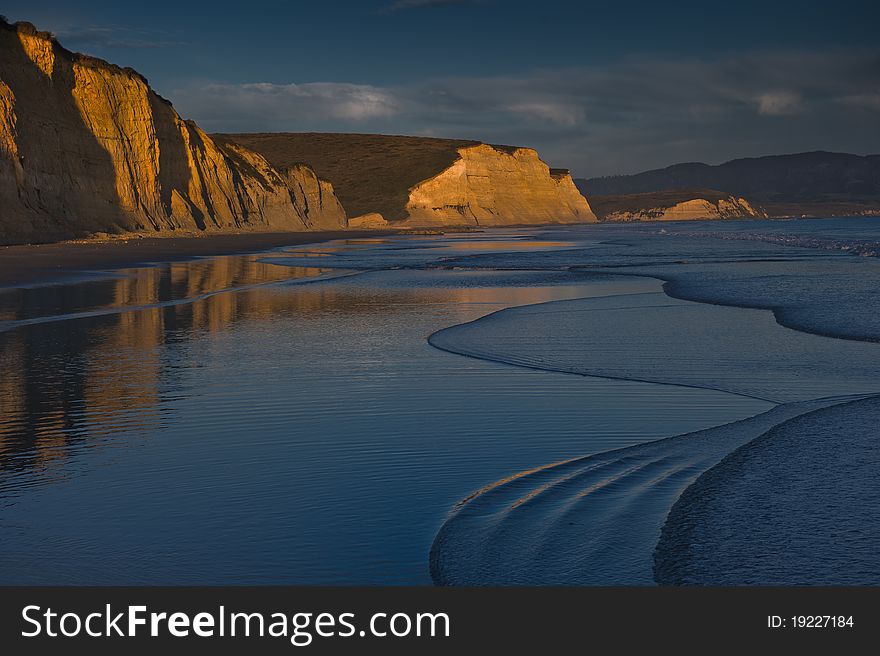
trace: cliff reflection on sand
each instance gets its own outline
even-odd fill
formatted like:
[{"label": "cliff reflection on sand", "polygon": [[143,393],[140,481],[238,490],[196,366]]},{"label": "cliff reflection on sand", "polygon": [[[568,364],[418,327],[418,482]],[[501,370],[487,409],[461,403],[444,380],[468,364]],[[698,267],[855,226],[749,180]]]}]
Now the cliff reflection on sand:
[{"label": "cliff reflection on sand", "polygon": [[[277,294],[260,289],[261,285],[315,277],[326,271],[318,268],[286,267],[260,262],[257,256],[232,256],[127,270],[121,276],[72,284],[11,290],[0,293],[0,375],[0,470],[6,473],[43,471],[51,479],[53,464],[82,448],[105,441],[112,435],[155,428],[163,419],[162,399],[174,391],[174,370],[181,364],[167,361],[159,347],[192,334],[220,332],[242,316],[255,318],[272,316],[279,304],[293,305],[298,312],[309,311],[323,302],[314,294]],[[59,321],[58,316],[84,314],[82,319]]]},{"label": "cliff reflection on sand", "polygon": [[[181,400],[200,394],[187,386],[185,369],[200,366],[200,358],[210,357],[211,343],[232,325],[244,323],[257,336],[271,334],[270,322],[306,320],[319,315],[378,315],[391,322],[402,308],[443,306],[453,308],[450,319],[471,320],[469,306],[496,302],[497,291],[490,287],[402,287],[378,288],[346,284],[307,284],[332,270],[313,267],[290,267],[262,262],[257,255],[205,259],[121,271],[121,276],[72,284],[11,290],[0,294],[0,469],[6,477],[2,497],[20,487],[70,474],[71,468],[56,467],[86,448],[147,438],[181,412]],[[545,300],[548,291],[524,287],[505,291],[515,305]],[[190,347],[187,357],[167,347]],[[327,335],[327,348],[332,348],[333,335]]]}]

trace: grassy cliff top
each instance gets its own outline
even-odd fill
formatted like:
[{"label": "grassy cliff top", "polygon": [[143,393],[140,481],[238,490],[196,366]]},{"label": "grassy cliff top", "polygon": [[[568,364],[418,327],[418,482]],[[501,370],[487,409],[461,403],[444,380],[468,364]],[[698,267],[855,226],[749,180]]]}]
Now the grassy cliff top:
[{"label": "grassy cliff top", "polygon": [[[328,133],[249,133],[212,135],[217,140],[237,143],[262,155],[276,168],[284,169],[299,163],[306,163],[314,169],[318,176],[331,182],[348,215],[354,216],[377,211],[390,221],[406,218],[405,209],[409,188],[440,173],[457,159],[459,148],[481,145],[478,141],[387,135]],[[493,146],[506,152],[512,152],[516,148],[505,146]]]}]

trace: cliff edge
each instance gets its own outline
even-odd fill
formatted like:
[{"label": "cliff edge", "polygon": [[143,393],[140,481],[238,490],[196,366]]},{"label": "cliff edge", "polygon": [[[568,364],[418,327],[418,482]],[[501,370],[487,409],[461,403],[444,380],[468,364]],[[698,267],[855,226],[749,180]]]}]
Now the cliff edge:
[{"label": "cliff edge", "polygon": [[525,224],[593,222],[597,220],[587,201],[576,188],[568,170],[551,170],[539,157],[535,150],[527,148],[504,149],[484,144],[459,148],[459,157],[448,167],[432,178],[419,183],[410,189],[406,209],[408,217],[404,224],[413,226],[472,225],[492,226]]},{"label": "cliff edge", "polygon": [[262,155],[276,167],[286,167],[305,160],[321,176],[331,181],[353,224],[379,222],[378,214],[393,226],[406,227],[460,226],[495,226],[529,224],[596,222],[596,217],[587,201],[576,188],[567,169],[550,169],[533,149],[490,145],[475,141],[384,135],[298,133],[264,134],[215,134],[219,140],[237,143]]},{"label": "cliff edge", "polygon": [[593,205],[602,222],[651,221],[670,221],[749,218],[766,218],[767,214],[763,209],[753,206],[747,199],[723,192],[710,189],[682,189],[651,193],[634,194],[615,196],[592,196]]},{"label": "cliff edge", "polygon": [[346,218],[328,183],[321,181],[306,167],[278,171],[261,156],[245,148],[215,141],[190,121],[182,120],[170,103],[151,90],[144,78],[134,71],[64,49],[49,33],[40,32],[28,23],[9,24],[0,21],[0,243],[44,242],[101,233],[254,230],[295,231],[346,227]]}]

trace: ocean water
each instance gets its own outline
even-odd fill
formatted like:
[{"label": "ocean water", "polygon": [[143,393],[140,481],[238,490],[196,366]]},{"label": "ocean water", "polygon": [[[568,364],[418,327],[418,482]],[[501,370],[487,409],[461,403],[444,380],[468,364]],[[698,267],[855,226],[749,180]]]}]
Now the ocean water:
[{"label": "ocean water", "polygon": [[430,337],[430,344],[454,353],[536,369],[722,390],[775,403],[807,400],[851,394],[880,393],[877,343],[832,339],[781,327],[770,311],[720,306],[673,299],[659,291],[586,299],[567,300],[509,308],[478,320],[439,331]]},{"label": "ocean water", "polygon": [[[847,251],[709,233],[721,227],[708,224],[611,226],[344,241],[122,271],[75,283],[0,292],[0,582],[60,584],[267,583],[366,584],[483,583],[651,583],[652,554],[670,510],[688,487],[738,448],[806,410],[875,394],[880,331],[870,307],[880,260]],[[868,242],[877,223],[856,220],[833,228]],[[749,234],[780,229],[774,222],[749,222]],[[491,563],[482,573],[462,563]]]},{"label": "ocean water", "polygon": [[[607,232],[615,238],[579,257],[567,252],[568,271],[603,270],[667,280],[665,290],[553,302],[510,308],[436,332],[429,340],[441,350],[536,370],[717,389],[777,403],[776,409],[753,418],[671,439],[544,465],[489,484],[457,508],[438,534],[431,553],[434,581],[445,584],[651,584],[654,579],[654,551],[664,525],[670,538],[662,546],[663,573],[695,544],[705,562],[691,562],[688,576],[661,575],[661,583],[754,583],[777,581],[770,567],[745,577],[741,571],[724,576],[724,541],[733,542],[755,562],[773,563],[789,557],[784,545],[791,541],[802,545],[798,582],[833,583],[826,569],[810,572],[805,562],[814,522],[766,522],[765,531],[778,537],[763,552],[744,525],[767,516],[757,509],[748,517],[738,516],[736,502],[720,504],[717,488],[704,487],[702,476],[731,471],[724,458],[779,426],[803,425],[824,415],[809,412],[880,393],[880,356],[871,291],[880,283],[875,260],[797,246],[766,245],[755,241],[670,236],[668,232],[641,239],[651,226]],[[835,566],[842,569],[850,551],[863,568],[838,582],[880,582],[880,563],[865,557],[864,541],[854,532],[839,531]],[[877,485],[865,476],[849,478],[841,465],[821,488],[823,496],[838,488],[845,503],[854,503],[862,485]],[[781,469],[810,465],[811,470],[791,475],[805,480],[823,469],[821,456],[812,461],[805,448],[799,461],[773,451],[774,466]],[[829,449],[851,437],[851,427],[843,420],[836,426],[824,420],[817,432]],[[840,461],[876,450],[876,434],[861,432],[862,449],[841,448]],[[668,515],[679,498],[696,481],[688,503],[691,510]],[[801,488],[790,486],[780,513],[797,504]],[[700,531],[689,528],[712,509],[724,505]],[[873,513],[869,492],[860,503],[862,519]],[[816,562],[828,560],[821,542],[815,541]],[[723,477],[728,486],[743,479],[739,470]],[[718,527],[735,516],[736,529],[722,532]],[[669,262],[670,239],[683,246]],[[628,267],[624,254],[628,248],[639,263]],[[864,330],[864,341],[851,337],[854,325]],[[767,465],[757,456],[748,462],[758,470]],[[775,479],[767,476],[765,494],[772,494]],[[865,534],[874,535],[880,523],[862,527]],[[864,577],[869,566],[879,567],[873,576]],[[828,330],[848,339],[822,336]],[[700,303],[675,297],[700,297]],[[828,409],[827,416],[844,417]]]}]

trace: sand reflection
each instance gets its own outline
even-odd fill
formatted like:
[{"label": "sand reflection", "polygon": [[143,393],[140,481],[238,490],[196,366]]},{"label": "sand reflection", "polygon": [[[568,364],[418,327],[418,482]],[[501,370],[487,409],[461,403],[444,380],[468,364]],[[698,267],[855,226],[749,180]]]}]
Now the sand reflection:
[{"label": "sand reflection", "polygon": [[[458,287],[398,286],[373,287],[354,284],[303,284],[332,270],[309,267],[290,267],[261,262],[258,256],[232,256],[119,271],[119,277],[63,285],[16,290],[0,296],[6,328],[0,335],[0,471],[21,475],[22,485],[64,474],[60,466],[84,448],[116,442],[137,432],[145,438],[175,417],[181,399],[199,392],[183,387],[181,369],[201,366],[198,357],[174,355],[173,346],[209,340],[242,321],[269,340],[279,321],[302,321],[321,314],[347,315],[338,320],[346,322],[392,320],[396,313],[410,312],[413,305],[445,308],[447,321],[465,320],[474,304],[485,305],[487,313],[498,300],[498,291],[487,278],[485,286]],[[574,293],[564,285],[552,288],[509,287],[504,290],[504,303],[525,304]]]}]

